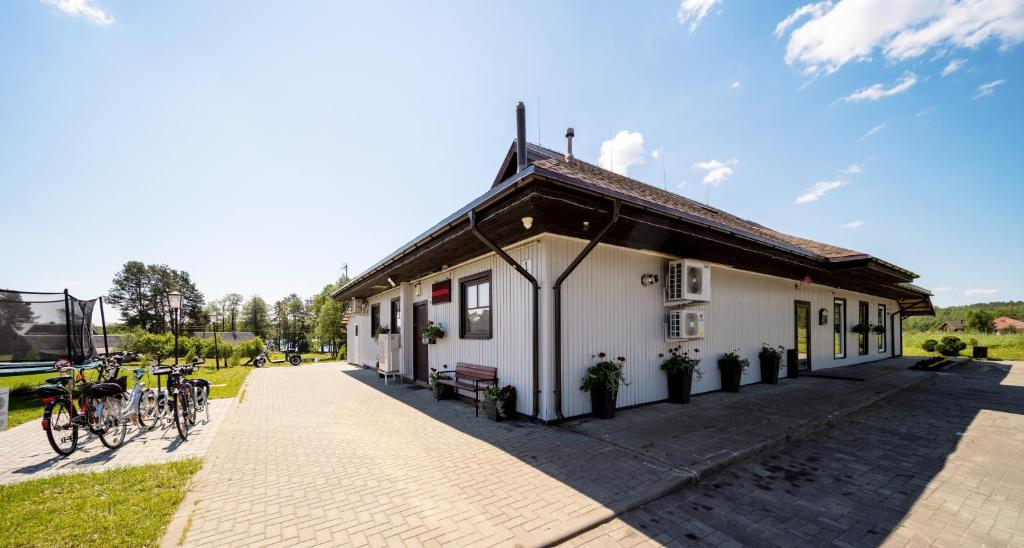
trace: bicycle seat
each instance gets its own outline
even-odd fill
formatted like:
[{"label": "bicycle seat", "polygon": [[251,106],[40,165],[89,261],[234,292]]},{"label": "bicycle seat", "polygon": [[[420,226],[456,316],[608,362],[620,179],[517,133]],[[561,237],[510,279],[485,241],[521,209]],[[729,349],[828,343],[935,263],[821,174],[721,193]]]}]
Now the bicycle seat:
[{"label": "bicycle seat", "polygon": [[118,383],[96,383],[83,386],[83,393],[88,397],[109,397],[118,395],[124,392],[123,388]]},{"label": "bicycle seat", "polygon": [[41,398],[63,396],[69,395],[67,389],[62,386],[52,384],[48,384],[36,388],[36,395]]}]

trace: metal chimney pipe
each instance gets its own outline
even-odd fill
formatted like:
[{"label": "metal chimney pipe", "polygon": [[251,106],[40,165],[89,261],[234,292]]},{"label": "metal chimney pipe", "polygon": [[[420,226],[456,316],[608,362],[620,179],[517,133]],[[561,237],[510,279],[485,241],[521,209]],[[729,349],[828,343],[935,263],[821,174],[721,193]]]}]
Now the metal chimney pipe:
[{"label": "metal chimney pipe", "polygon": [[527,167],[526,136],[526,131],[525,108],[523,102],[518,102],[516,106],[516,112],[517,134],[516,140],[517,160],[517,171],[521,171]]},{"label": "metal chimney pipe", "polygon": [[571,162],[574,158],[572,148],[572,141],[574,137],[574,129],[570,126],[566,131],[565,137],[567,138],[567,153],[565,156],[565,160]]}]

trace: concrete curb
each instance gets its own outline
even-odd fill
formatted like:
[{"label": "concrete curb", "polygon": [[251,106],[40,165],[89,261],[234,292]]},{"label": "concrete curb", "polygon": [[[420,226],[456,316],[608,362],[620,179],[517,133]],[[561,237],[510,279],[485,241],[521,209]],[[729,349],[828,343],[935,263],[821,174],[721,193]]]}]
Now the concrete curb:
[{"label": "concrete curb", "polygon": [[[639,496],[622,504],[617,508],[601,508],[564,524],[563,530],[533,537],[527,546],[555,546],[611,521],[621,515],[672,494],[741,462],[784,445],[798,440],[827,426],[833,422],[864,409],[896,394],[924,383],[933,376],[922,373],[919,378],[902,385],[875,394],[857,403],[818,419],[808,420],[785,429],[782,433],[762,442],[737,451],[727,452],[721,457],[701,464],[689,470],[669,467],[674,471],[686,475],[670,482],[663,488],[648,494]],[[666,465],[659,460],[643,457],[661,465]],[[628,449],[612,444],[622,449]]]}]

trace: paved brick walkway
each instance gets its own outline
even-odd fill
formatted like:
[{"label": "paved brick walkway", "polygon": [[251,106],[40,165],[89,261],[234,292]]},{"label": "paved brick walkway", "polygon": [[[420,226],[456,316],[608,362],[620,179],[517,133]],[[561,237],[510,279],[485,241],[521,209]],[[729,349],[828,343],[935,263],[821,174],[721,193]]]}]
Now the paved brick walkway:
[{"label": "paved brick walkway", "polygon": [[190,434],[189,440],[183,444],[178,438],[176,429],[172,426],[168,429],[158,428],[152,431],[141,433],[130,427],[124,445],[114,452],[102,445],[96,437],[80,429],[79,449],[69,457],[61,458],[51,448],[38,420],[31,421],[0,433],[0,484],[11,483],[59,474],[102,470],[118,466],[130,466],[159,463],[200,456],[207,451],[219,426],[234,402],[234,398],[210,400],[210,424],[199,423]]},{"label": "paved brick walkway", "polygon": [[974,363],[946,373],[928,374],[927,382],[836,422],[834,426],[775,452],[764,454],[672,495],[649,504],[571,540],[569,545],[606,546],[634,545],[767,546],[1024,546],[1024,363],[1009,365]]},{"label": "paved brick walkway", "polygon": [[816,374],[841,378],[827,378],[804,376],[794,379],[782,379],[778,385],[756,384],[744,386],[739,393],[715,392],[694,397],[688,405],[666,403],[640,407],[619,412],[613,421],[585,418],[565,423],[561,427],[626,448],[699,478],[749,456],[751,452],[767,450],[822,427],[828,422],[927,379],[921,372],[908,370],[918,359],[896,358],[866,364],[830,369]]},{"label": "paved brick walkway", "polygon": [[252,372],[247,381],[243,398],[223,425],[163,541],[164,545],[218,546],[239,545],[440,545],[545,544],[596,519],[607,519],[683,477],[661,465],[593,438],[524,422],[496,423],[474,415],[472,407],[464,402],[434,401],[428,390],[378,382],[375,373],[342,365],[312,365],[299,368],[271,368]]}]

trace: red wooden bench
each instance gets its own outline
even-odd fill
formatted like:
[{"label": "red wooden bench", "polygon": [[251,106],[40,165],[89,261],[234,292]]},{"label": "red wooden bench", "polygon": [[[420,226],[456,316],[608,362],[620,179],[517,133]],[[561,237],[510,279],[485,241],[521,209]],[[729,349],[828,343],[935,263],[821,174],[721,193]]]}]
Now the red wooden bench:
[{"label": "red wooden bench", "polygon": [[[496,385],[498,381],[497,368],[488,366],[461,363],[457,363],[455,371],[443,371],[439,372],[440,377],[435,381],[440,385],[452,387],[457,396],[460,389],[474,393],[472,398],[476,411],[476,415],[479,416],[480,393],[484,391],[487,387]],[[440,400],[440,390],[436,395]]]}]

